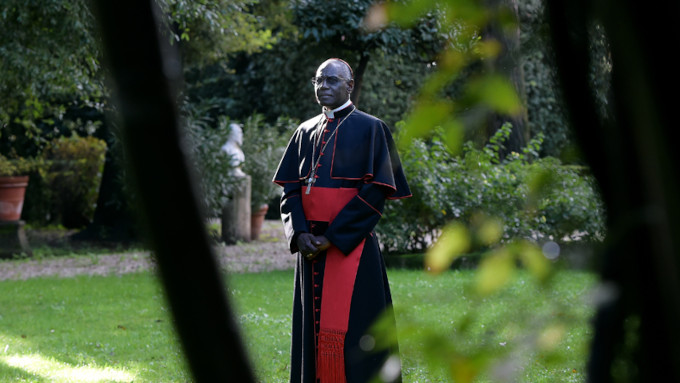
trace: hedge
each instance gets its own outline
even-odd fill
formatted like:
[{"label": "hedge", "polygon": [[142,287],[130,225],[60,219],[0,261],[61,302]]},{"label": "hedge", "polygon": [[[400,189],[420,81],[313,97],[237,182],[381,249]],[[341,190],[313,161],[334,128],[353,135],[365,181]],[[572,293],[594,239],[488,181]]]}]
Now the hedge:
[{"label": "hedge", "polygon": [[538,158],[542,140],[541,135],[531,141],[521,153],[512,153],[501,161],[499,153],[510,132],[510,126],[506,125],[495,134],[487,145],[476,149],[472,143],[466,143],[460,155],[454,155],[445,144],[441,130],[430,140],[414,140],[401,156],[403,166],[413,194],[412,198],[388,202],[381,220],[376,230],[387,252],[400,253],[424,251],[438,236],[440,228],[454,220],[472,226],[482,221],[496,220],[501,228],[501,241],[519,238],[527,238],[536,241],[552,240],[558,242],[581,240],[596,240],[602,238],[604,229],[604,210],[593,180],[586,168],[563,165],[558,159],[550,157]]}]

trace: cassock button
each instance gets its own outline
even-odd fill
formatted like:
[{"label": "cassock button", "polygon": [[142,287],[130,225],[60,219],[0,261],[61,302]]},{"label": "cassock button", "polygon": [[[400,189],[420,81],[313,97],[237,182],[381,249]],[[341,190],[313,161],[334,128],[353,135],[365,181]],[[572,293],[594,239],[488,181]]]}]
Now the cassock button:
[{"label": "cassock button", "polygon": [[317,288],[320,286],[318,284],[314,284],[314,287]]}]

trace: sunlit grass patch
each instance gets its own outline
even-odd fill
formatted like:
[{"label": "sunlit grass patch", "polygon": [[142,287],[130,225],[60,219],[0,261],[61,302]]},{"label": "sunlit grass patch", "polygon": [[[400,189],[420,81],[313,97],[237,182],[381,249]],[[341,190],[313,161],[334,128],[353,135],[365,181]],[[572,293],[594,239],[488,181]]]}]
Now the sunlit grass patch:
[{"label": "sunlit grass patch", "polygon": [[[0,377],[13,376],[32,382],[52,382],[57,371],[62,375],[70,374],[69,382],[88,382],[91,376],[118,371],[133,376],[126,382],[184,382],[190,380],[172,325],[161,288],[154,275],[143,273],[123,276],[60,278],[39,278],[22,281],[0,281],[0,358]],[[18,365],[29,360],[47,361],[39,372]],[[101,382],[116,381],[102,377]],[[44,371],[51,368],[51,374]]]},{"label": "sunlit grass patch", "polygon": [[55,383],[64,382],[133,382],[136,376],[122,369],[117,369],[107,366],[102,367],[90,365],[78,366],[73,366],[59,361],[52,358],[46,358],[38,354],[30,355],[18,355],[0,356],[0,362],[12,368],[22,370],[32,375]]}]

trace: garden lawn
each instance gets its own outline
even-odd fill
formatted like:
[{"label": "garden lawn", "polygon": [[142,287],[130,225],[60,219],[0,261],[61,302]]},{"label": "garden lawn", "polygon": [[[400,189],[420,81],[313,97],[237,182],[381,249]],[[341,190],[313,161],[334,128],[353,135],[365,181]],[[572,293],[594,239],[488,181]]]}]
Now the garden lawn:
[{"label": "garden lawn", "polygon": [[[540,289],[527,274],[521,274],[506,288],[495,296],[479,297],[471,290],[475,275],[469,271],[451,271],[435,277],[414,270],[389,270],[398,325],[405,382],[446,382],[451,366],[457,372],[487,369],[477,381],[498,381],[500,376],[523,382],[585,382],[583,371],[590,335],[589,320],[593,312],[586,300],[595,281],[593,274],[570,271],[558,272],[549,289]],[[83,276],[67,279],[46,278],[0,282],[0,377],[3,382],[190,382],[191,377],[181,354],[159,283],[152,273],[140,273],[121,276],[95,277]],[[256,373],[261,382],[287,382],[289,366],[290,318],[293,284],[293,271],[278,271],[265,273],[229,275],[228,284]]]}]

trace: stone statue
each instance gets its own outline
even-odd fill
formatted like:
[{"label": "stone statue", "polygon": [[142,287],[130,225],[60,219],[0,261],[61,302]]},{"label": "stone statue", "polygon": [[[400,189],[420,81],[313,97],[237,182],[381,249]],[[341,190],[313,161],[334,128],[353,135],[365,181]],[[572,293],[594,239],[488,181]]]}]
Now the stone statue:
[{"label": "stone statue", "polygon": [[231,167],[230,171],[230,175],[238,179],[223,208],[222,217],[222,238],[226,243],[231,244],[241,241],[250,241],[251,237],[251,209],[250,205],[251,191],[251,178],[241,170],[241,166],[245,160],[245,157],[241,147],[243,143],[243,134],[242,125],[235,123],[230,123],[228,140],[220,149],[229,155]]},{"label": "stone statue", "polygon": [[243,133],[241,125],[236,123],[232,123],[229,125],[230,131],[227,142],[220,148],[230,156],[231,165],[233,166],[231,174],[237,177],[243,177],[247,175],[242,171],[241,166],[245,160],[245,157],[241,147],[243,143]]}]

